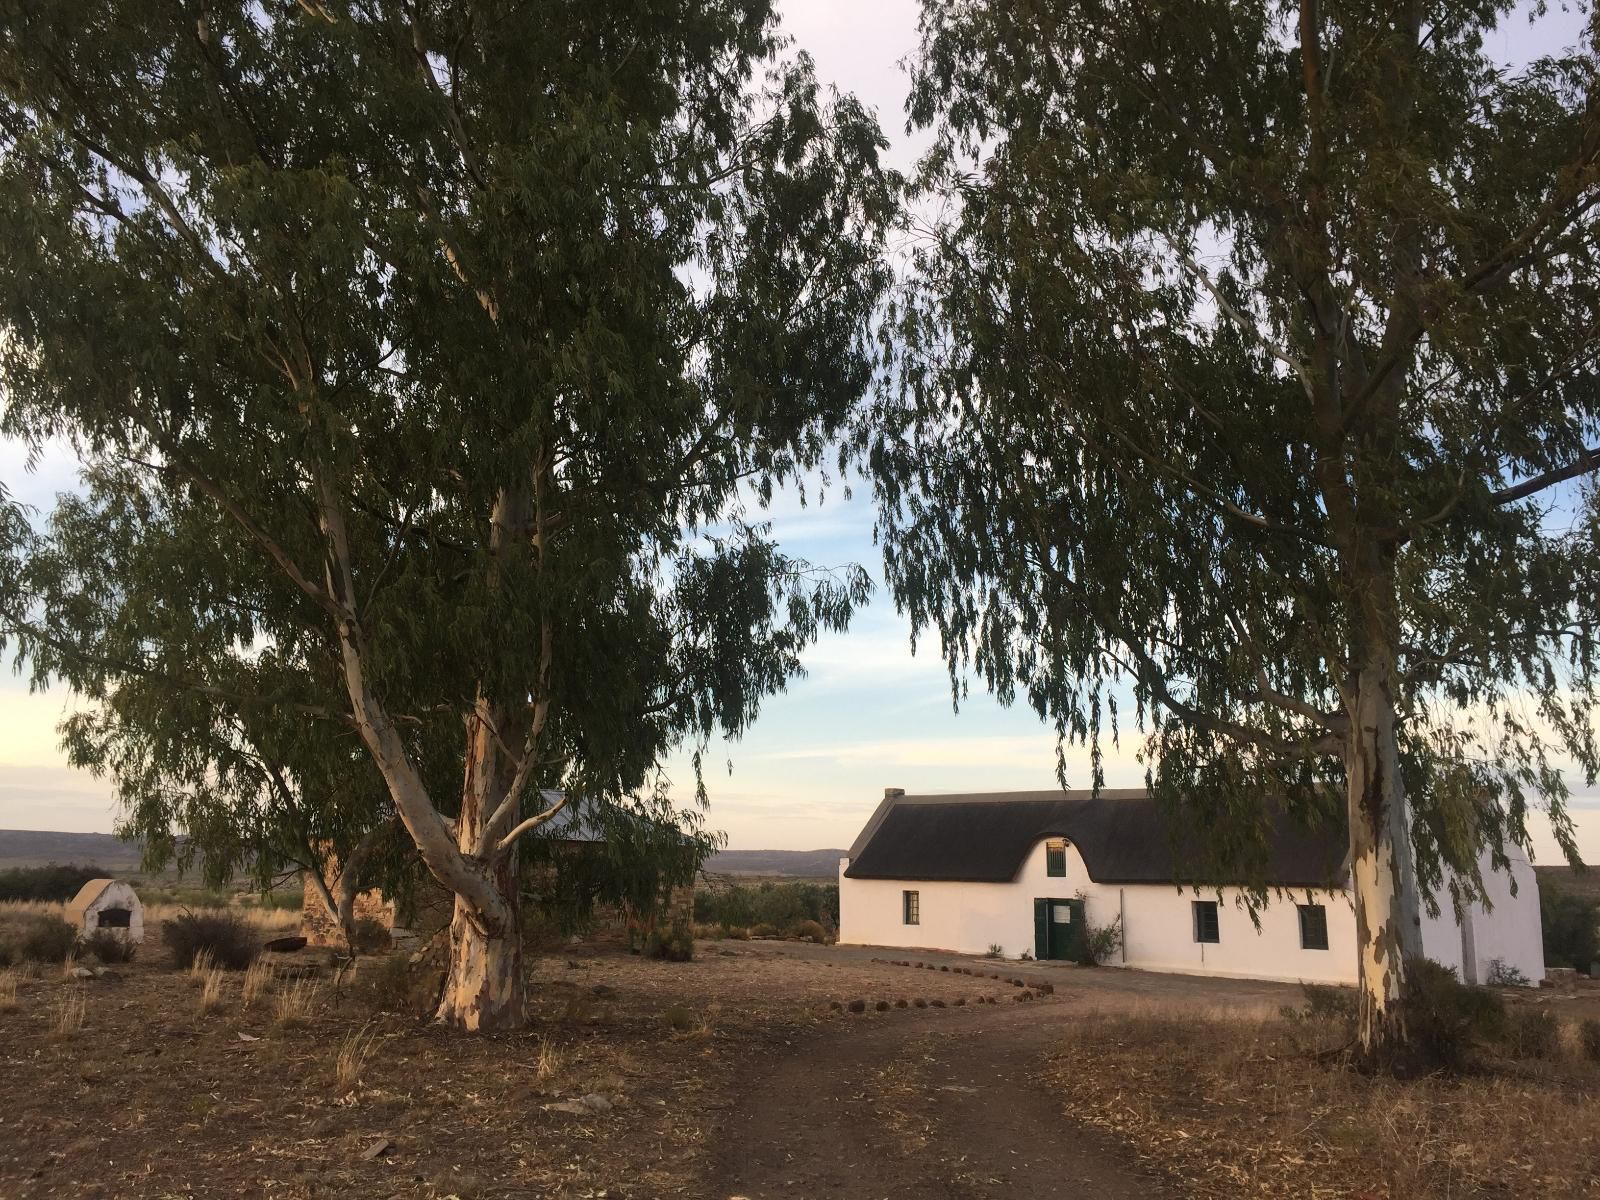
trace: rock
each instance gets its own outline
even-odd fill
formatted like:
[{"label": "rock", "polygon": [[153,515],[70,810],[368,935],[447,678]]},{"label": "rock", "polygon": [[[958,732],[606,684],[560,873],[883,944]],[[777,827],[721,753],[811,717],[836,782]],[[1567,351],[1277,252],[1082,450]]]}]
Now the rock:
[{"label": "rock", "polygon": [[240,1031],[237,1034],[238,1041],[242,1043],[251,1043],[261,1041],[260,1037]]},{"label": "rock", "polygon": [[588,1110],[598,1113],[606,1113],[612,1111],[614,1104],[606,1097],[597,1093],[590,1093],[581,1098],[580,1103]]},{"label": "rock", "polygon": [[573,1115],[584,1116],[592,1115],[591,1110],[580,1101],[574,1100],[566,1100],[543,1105],[542,1110],[568,1113]]},{"label": "rock", "polygon": [[856,999],[849,1002],[848,1009],[851,1013],[861,1013],[865,1011],[865,1001],[860,999]]},{"label": "rock", "polygon": [[266,941],[261,949],[273,953],[291,953],[304,949],[307,944],[307,938],[303,936],[289,936]]},{"label": "rock", "polygon": [[379,1137],[370,1144],[360,1155],[361,1159],[368,1161],[374,1161],[388,1152],[393,1148],[393,1142],[387,1137]]}]

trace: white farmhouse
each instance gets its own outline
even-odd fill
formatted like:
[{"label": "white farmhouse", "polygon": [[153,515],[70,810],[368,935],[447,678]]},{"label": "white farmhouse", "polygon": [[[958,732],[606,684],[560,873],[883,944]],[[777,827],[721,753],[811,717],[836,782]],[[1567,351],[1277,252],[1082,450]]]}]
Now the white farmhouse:
[{"label": "white farmhouse", "polygon": [[[1272,835],[1264,882],[1274,891],[1256,926],[1242,904],[1240,887],[1194,886],[1175,864],[1171,828],[1154,800],[1141,790],[1062,791],[910,796],[891,788],[840,865],[840,943],[983,953],[998,945],[1006,956],[1073,959],[1087,928],[1121,923],[1122,945],[1110,963],[1151,970],[1326,983],[1356,982],[1356,935],[1343,835],[1282,822]],[[1438,918],[1423,917],[1424,952],[1470,982],[1486,982],[1495,959],[1534,982],[1544,977],[1537,880],[1525,857],[1510,848],[1511,872],[1482,872],[1493,907],[1473,906],[1458,925],[1446,896]]]}]

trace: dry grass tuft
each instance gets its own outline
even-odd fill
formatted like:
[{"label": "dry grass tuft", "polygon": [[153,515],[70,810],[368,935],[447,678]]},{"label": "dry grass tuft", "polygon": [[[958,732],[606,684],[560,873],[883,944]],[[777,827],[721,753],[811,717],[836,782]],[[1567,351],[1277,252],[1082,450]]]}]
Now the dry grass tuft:
[{"label": "dry grass tuft", "polygon": [[11,970],[0,971],[0,1013],[12,1013],[19,1010],[18,989],[20,978],[18,972]]},{"label": "dry grass tuft", "polygon": [[52,1034],[58,1038],[68,1038],[81,1029],[85,1021],[87,1004],[84,988],[75,985],[62,990],[55,1003],[52,1022]]},{"label": "dry grass tuft", "polygon": [[224,972],[220,966],[210,966],[201,978],[201,989],[197,1003],[198,1012],[203,1015],[222,1009],[225,1005],[223,990]]},{"label": "dry grass tuft", "polygon": [[243,1007],[248,1008],[269,990],[273,977],[273,973],[269,964],[264,958],[257,958],[247,969],[242,980],[241,998]]},{"label": "dry grass tuft", "polygon": [[61,970],[62,977],[69,980],[76,978],[74,973],[79,965],[77,958],[76,951],[68,953],[62,961]]},{"label": "dry grass tuft", "polygon": [[340,1046],[335,1061],[336,1084],[339,1094],[343,1095],[355,1090],[360,1081],[360,1076],[369,1055],[381,1039],[368,1023],[346,1037]]},{"label": "dry grass tuft", "polygon": [[203,986],[212,973],[215,967],[214,959],[209,950],[203,949],[196,953],[188,969],[188,975],[191,982]]},{"label": "dry grass tuft", "polygon": [[311,1013],[320,994],[320,985],[315,979],[301,979],[295,981],[289,986],[278,991],[276,997],[275,1024],[283,1028],[301,1027],[309,1021]]},{"label": "dry grass tuft", "polygon": [[1184,1182],[1184,1195],[1204,1198],[1406,1196],[1408,1200],[1442,1200],[1468,1195],[1576,1196],[1600,1188],[1600,1072],[1580,1061],[1497,1061],[1479,1074],[1408,1081],[1361,1076],[1332,1061],[1344,1030],[1332,1025],[1317,1028],[1269,1017],[1198,1017],[1159,1013],[1085,1015],[1048,1069],[1077,1119],[1111,1130]]},{"label": "dry grass tuft", "polygon": [[549,1082],[559,1074],[562,1068],[564,1056],[560,1050],[552,1044],[548,1038],[541,1039],[540,1049],[535,1066],[536,1080],[541,1083]]}]

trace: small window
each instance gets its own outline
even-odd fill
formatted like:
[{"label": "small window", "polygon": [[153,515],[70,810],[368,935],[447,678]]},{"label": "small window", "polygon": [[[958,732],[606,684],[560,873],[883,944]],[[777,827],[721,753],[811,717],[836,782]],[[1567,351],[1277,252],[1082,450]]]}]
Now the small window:
[{"label": "small window", "polygon": [[126,908],[108,908],[100,911],[97,915],[97,928],[131,928],[131,910]]},{"label": "small window", "polygon": [[1064,840],[1054,840],[1046,842],[1046,855],[1047,877],[1064,877],[1066,873],[1066,844]]},{"label": "small window", "polygon": [[1192,901],[1194,932],[1194,940],[1198,943],[1220,943],[1218,908],[1216,901]]},{"label": "small window", "polygon": [[903,922],[907,925],[918,925],[920,921],[920,912],[919,891],[907,890],[903,892]]},{"label": "small window", "polygon": [[1309,950],[1325,950],[1329,949],[1325,906],[1319,904],[1302,904],[1298,906],[1301,941],[1302,948]]}]

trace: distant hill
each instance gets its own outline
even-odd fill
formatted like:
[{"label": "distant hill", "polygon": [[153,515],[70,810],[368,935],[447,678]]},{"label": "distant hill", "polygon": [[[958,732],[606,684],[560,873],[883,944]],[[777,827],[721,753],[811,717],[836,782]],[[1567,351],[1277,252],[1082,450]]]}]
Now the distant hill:
[{"label": "distant hill", "polygon": [[137,843],[127,842],[106,834],[19,830],[0,830],[0,868],[57,864],[97,865],[119,873],[138,872],[142,849]]},{"label": "distant hill", "polygon": [[[141,853],[138,843],[125,842],[107,834],[14,830],[0,830],[0,868],[41,865],[50,863],[96,865],[121,874],[138,872]],[[706,870],[714,873],[816,879],[837,877],[839,859],[847,852],[836,848],[804,851],[776,850],[721,851],[706,862]]]},{"label": "distant hill", "polygon": [[777,876],[814,879],[821,878],[834,879],[838,876],[839,860],[848,852],[840,849],[821,849],[804,851],[780,850],[725,850],[714,855],[705,863],[705,870],[713,873],[747,875]]}]

